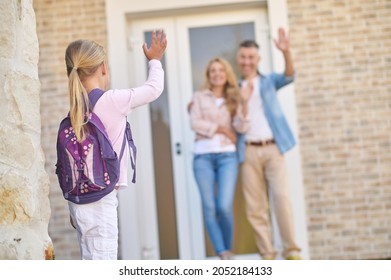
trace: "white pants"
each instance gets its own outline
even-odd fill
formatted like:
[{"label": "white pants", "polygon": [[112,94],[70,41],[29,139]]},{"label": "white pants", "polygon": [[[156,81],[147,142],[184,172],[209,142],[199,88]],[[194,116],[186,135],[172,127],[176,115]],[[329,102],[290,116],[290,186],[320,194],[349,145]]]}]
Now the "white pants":
[{"label": "white pants", "polygon": [[118,240],[118,215],[117,210],[118,204],[118,200],[117,196],[118,190],[113,190],[113,191],[98,201],[87,204],[77,204],[70,202],[68,202],[71,217],[78,234],[81,256],[83,260],[117,260]]}]

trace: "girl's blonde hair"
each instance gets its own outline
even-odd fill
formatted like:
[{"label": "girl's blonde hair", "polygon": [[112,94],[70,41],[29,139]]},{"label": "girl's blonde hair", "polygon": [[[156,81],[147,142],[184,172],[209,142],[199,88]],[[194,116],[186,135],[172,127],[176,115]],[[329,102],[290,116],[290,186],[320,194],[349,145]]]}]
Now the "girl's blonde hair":
[{"label": "girl's blonde hair", "polygon": [[219,57],[217,57],[210,60],[207,65],[205,73],[205,79],[204,88],[212,89],[209,79],[209,73],[211,65],[216,62],[220,63],[223,67],[226,73],[226,77],[227,81],[224,87],[224,94],[226,106],[232,118],[236,113],[239,105],[240,99],[239,89],[236,77],[230,63],[224,59]]},{"label": "girl's blonde hair", "polygon": [[70,117],[72,126],[77,139],[80,142],[84,140],[86,136],[86,130],[85,125],[88,121],[88,115],[90,110],[88,94],[82,83],[86,78],[94,74],[98,68],[106,60],[106,54],[104,48],[96,42],[87,40],[78,40],[69,44],[65,53],[65,59],[69,84],[70,110]]}]

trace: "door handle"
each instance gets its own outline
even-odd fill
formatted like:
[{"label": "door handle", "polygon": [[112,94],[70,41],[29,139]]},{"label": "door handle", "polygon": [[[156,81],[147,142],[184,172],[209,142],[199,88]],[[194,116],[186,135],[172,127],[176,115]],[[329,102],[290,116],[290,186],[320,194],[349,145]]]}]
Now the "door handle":
[{"label": "door handle", "polygon": [[178,141],[175,145],[175,150],[177,155],[181,155],[182,151],[181,150],[181,145]]}]

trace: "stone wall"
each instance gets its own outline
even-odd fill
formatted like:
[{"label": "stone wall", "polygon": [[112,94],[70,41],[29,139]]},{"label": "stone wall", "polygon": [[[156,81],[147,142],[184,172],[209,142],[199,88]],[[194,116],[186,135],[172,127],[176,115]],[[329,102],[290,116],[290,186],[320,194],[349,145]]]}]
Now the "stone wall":
[{"label": "stone wall", "polygon": [[306,0],[288,0],[290,32],[296,65],[297,77],[295,85],[305,193],[310,254],[313,259],[379,259],[391,257],[391,89],[391,2],[387,0],[324,1]]},{"label": "stone wall", "polygon": [[38,43],[35,26],[35,16],[31,1],[23,1],[12,0],[0,2],[0,16],[2,23],[0,33],[0,127],[0,259],[53,259],[53,248],[51,240],[48,235],[48,225],[50,214],[49,195],[49,183],[47,174],[44,168],[44,155],[41,148],[40,87],[40,83],[38,79]]}]

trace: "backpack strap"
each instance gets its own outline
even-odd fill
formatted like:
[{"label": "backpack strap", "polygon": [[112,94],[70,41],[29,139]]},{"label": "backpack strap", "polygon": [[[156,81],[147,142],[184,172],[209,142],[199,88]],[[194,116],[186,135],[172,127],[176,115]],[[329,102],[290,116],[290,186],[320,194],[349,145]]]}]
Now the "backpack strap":
[{"label": "backpack strap", "polygon": [[97,102],[104,93],[104,91],[98,88],[94,88],[88,95],[88,97],[90,102],[91,108],[91,112],[95,106]]},{"label": "backpack strap", "polygon": [[[130,151],[131,166],[133,170],[133,174],[132,181],[134,184],[136,180],[136,158],[137,150],[133,140],[132,134],[129,122],[127,120],[126,122],[126,126],[124,138],[121,149],[119,157],[119,161],[121,161],[125,148],[127,142],[129,146],[129,148],[133,151]],[[91,112],[99,99],[104,93],[101,89],[97,88],[91,91],[88,95],[91,107]]]},{"label": "backpack strap", "polygon": [[133,170],[133,175],[132,182],[135,183],[136,181],[136,163],[137,149],[134,143],[130,127],[130,125],[128,122],[129,127],[128,134],[127,132],[127,137],[129,145],[133,152],[133,158],[131,158],[131,162]]},{"label": "backpack strap", "polygon": [[131,166],[133,170],[133,174],[132,181],[134,184],[136,180],[136,164],[137,150],[133,140],[131,129],[129,122],[127,120],[126,124],[125,135],[122,146],[120,154],[120,161],[122,158],[126,143],[127,142],[131,151],[129,150],[130,152]]}]

